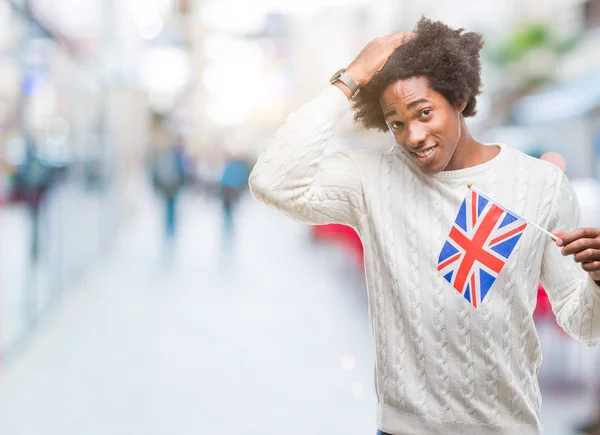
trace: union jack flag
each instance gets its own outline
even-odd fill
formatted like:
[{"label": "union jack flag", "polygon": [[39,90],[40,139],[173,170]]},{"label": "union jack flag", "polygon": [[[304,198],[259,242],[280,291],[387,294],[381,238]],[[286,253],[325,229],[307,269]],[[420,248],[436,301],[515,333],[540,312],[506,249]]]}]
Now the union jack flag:
[{"label": "union jack flag", "polygon": [[527,226],[526,222],[495,203],[474,191],[470,191],[461,206],[452,228],[439,256],[437,267],[442,276],[477,309],[490,290],[492,286],[518,242]]}]

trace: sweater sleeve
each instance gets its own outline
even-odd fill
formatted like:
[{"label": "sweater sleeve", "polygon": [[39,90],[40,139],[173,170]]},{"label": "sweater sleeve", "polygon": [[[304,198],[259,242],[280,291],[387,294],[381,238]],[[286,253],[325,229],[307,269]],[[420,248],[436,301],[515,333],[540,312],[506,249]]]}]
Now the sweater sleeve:
[{"label": "sweater sleeve", "polygon": [[[600,287],[574,260],[573,256],[563,256],[560,249],[552,239],[548,238],[544,250],[541,273],[541,280],[550,300],[559,325],[572,337],[586,345],[591,346],[600,344]],[[563,173],[554,201],[549,230],[566,232],[574,230],[580,226],[580,208],[574,190],[566,177]]]},{"label": "sweater sleeve", "polygon": [[338,151],[325,155],[325,149],[342,117],[349,110],[350,105],[344,94],[336,87],[329,85],[313,99],[288,116],[284,125],[279,128],[266,148],[258,157],[249,179],[249,184],[252,195],[260,202],[279,210],[296,220],[311,224],[340,223],[356,227],[365,213],[365,208],[359,167],[350,153],[343,151]]}]

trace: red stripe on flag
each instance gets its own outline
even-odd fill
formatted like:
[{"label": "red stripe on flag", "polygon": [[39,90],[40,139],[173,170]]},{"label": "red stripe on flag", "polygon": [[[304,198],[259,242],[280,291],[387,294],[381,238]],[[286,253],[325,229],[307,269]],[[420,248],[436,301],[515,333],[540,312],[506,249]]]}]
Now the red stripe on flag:
[{"label": "red stripe on flag", "polygon": [[455,288],[462,293],[470,271],[476,260],[498,273],[499,273],[505,263],[487,252],[483,249],[483,245],[493,230],[496,224],[503,212],[503,210],[494,204],[486,214],[481,224],[472,240],[471,240],[453,226],[449,236],[465,250],[465,255],[459,268],[457,274],[455,281]]},{"label": "red stripe on flag", "polygon": [[450,264],[456,261],[460,258],[461,253],[459,253],[447,260],[443,263],[438,266],[438,271],[440,271],[446,267]]},{"label": "red stripe on flag", "polygon": [[475,274],[474,272],[471,276],[471,300],[472,304],[476,309],[477,307],[477,303],[476,294],[477,294],[475,286]]},{"label": "red stripe on flag", "polygon": [[497,243],[509,238],[515,234],[520,232],[524,230],[527,226],[527,222],[519,227],[495,239],[490,242],[490,246],[494,245]]}]

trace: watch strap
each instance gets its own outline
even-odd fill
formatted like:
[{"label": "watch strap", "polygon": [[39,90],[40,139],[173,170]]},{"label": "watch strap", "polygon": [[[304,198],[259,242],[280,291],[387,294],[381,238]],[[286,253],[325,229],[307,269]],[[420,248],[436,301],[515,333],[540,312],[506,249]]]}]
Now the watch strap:
[{"label": "watch strap", "polygon": [[339,80],[347,86],[350,90],[352,95],[350,99],[354,99],[360,90],[359,86],[356,83],[352,77],[349,73],[347,73],[345,69],[341,69],[335,74],[330,81],[331,84]]}]

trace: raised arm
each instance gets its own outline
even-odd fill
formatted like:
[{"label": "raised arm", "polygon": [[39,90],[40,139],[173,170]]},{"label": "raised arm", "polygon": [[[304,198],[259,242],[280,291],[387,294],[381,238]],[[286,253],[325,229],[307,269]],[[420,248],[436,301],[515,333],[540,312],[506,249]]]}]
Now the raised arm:
[{"label": "raised arm", "polygon": [[[363,175],[353,152],[339,151],[326,155],[325,149],[342,117],[350,108],[351,91],[342,82],[336,82],[321,91],[316,98],[307,103],[291,114],[259,157],[250,177],[249,183],[252,194],[259,201],[280,210],[296,220],[315,224],[338,223],[356,226],[366,212],[361,180]],[[389,57],[402,43],[411,37],[411,33],[397,33],[375,40],[368,44],[346,70],[361,88],[382,68]]]}]

